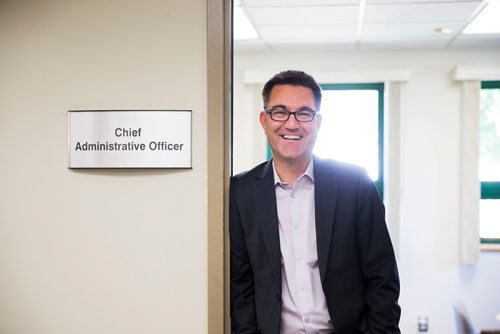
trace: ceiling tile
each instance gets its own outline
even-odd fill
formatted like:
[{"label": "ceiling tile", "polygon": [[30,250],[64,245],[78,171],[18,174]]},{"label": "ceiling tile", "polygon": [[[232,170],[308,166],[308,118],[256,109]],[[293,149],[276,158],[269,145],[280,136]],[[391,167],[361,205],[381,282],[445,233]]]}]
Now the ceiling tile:
[{"label": "ceiling tile", "polygon": [[414,22],[437,21],[445,20],[448,21],[455,21],[459,20],[466,21],[477,6],[477,2],[455,2],[445,3],[440,2],[436,3],[398,4],[367,4],[364,18],[366,23],[385,22]]},{"label": "ceiling tile", "polygon": [[420,4],[442,3],[475,3],[476,5],[480,4],[482,0],[367,0],[367,4],[399,4],[404,5],[417,4],[422,3]]},{"label": "ceiling tile", "polygon": [[[408,22],[400,23],[380,23],[364,24],[361,36],[362,38],[369,37],[383,37],[385,36],[389,38],[406,36],[409,38],[419,37],[426,38],[439,38],[450,39],[462,28],[463,23],[459,21],[454,21],[450,22],[416,22],[406,23]],[[452,30],[450,34],[446,34],[438,33],[433,30],[437,28],[448,28]]]},{"label": "ceiling tile", "polygon": [[453,47],[465,47],[469,48],[478,47],[493,47],[500,48],[500,34],[496,34],[488,35],[482,34],[484,35],[460,35],[448,46]]},{"label": "ceiling tile", "polygon": [[359,43],[359,49],[366,50],[380,50],[395,49],[399,50],[404,49],[412,49],[443,48],[447,46],[447,42],[443,40],[432,40],[420,39],[416,40],[410,39],[395,39],[393,40],[373,40],[363,41]]},{"label": "ceiling tile", "polygon": [[339,6],[337,7],[317,7],[313,8],[307,7],[267,8],[247,8],[245,11],[253,24],[255,24],[258,31],[260,25],[295,25],[302,26],[312,24],[327,24],[350,23],[356,23],[358,18],[358,6]]},{"label": "ceiling tile", "polygon": [[356,42],[352,41],[346,41],[344,42],[339,42],[331,43],[333,42],[325,43],[326,42],[318,43],[302,43],[298,48],[296,43],[274,43],[270,46],[273,51],[313,51],[311,50],[318,51],[347,50],[353,50],[357,48]]},{"label": "ceiling tile", "polygon": [[241,0],[242,5],[249,7],[274,7],[303,6],[308,6],[313,7],[325,5],[359,5],[360,0]]},{"label": "ceiling tile", "polygon": [[302,27],[294,25],[268,26],[261,26],[259,32],[262,38],[270,43],[278,41],[314,42],[323,41],[327,42],[338,41],[355,40],[356,34],[356,25],[350,25],[309,25]]},{"label": "ceiling tile", "polygon": [[258,41],[253,41],[246,40],[242,41],[235,41],[234,44],[234,51],[237,52],[244,52],[269,51],[271,50],[268,44],[260,40]]}]

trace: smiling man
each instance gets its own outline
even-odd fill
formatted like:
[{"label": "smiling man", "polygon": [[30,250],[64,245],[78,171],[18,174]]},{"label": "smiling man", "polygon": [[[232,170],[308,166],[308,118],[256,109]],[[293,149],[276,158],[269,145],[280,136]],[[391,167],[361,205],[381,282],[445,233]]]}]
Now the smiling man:
[{"label": "smiling man", "polygon": [[267,82],[263,90],[264,111],[260,112],[260,121],[272,150],[273,158],[248,172],[237,175],[231,179],[230,204],[231,325],[233,333],[256,333],[271,334],[286,333],[332,333],[341,334],[364,333],[400,333],[398,326],[400,314],[398,273],[394,253],[385,222],[384,208],[373,183],[361,168],[343,163],[315,158],[312,153],[321,122],[321,89],[312,77],[302,71],[285,71],[276,75]]}]

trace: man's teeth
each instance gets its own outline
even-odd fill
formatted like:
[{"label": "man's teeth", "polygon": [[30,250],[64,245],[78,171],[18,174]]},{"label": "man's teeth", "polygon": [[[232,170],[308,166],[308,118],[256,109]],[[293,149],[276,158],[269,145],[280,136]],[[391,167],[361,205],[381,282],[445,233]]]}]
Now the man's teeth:
[{"label": "man's teeth", "polygon": [[284,135],[282,136],[284,139],[291,140],[297,140],[301,139],[301,136],[295,135]]}]

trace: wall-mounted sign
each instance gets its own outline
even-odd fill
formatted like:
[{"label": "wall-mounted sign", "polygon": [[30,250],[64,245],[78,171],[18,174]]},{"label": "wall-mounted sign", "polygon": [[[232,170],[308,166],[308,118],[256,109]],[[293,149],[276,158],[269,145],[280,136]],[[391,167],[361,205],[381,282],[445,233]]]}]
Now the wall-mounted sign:
[{"label": "wall-mounted sign", "polygon": [[191,168],[191,118],[192,112],[188,110],[91,110],[68,111],[68,122],[69,134],[68,138],[69,160],[69,168]]}]

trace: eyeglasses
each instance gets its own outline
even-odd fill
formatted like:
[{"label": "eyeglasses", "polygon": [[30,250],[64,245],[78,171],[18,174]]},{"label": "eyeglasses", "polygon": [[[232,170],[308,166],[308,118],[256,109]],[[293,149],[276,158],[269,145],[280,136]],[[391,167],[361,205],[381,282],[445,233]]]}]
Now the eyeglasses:
[{"label": "eyeglasses", "polygon": [[282,122],[287,122],[290,117],[290,115],[294,115],[295,119],[299,122],[311,122],[314,118],[316,114],[316,111],[308,108],[301,109],[295,112],[291,112],[286,109],[282,107],[273,107],[273,108],[263,110],[270,116],[273,121]]}]

